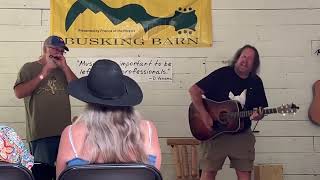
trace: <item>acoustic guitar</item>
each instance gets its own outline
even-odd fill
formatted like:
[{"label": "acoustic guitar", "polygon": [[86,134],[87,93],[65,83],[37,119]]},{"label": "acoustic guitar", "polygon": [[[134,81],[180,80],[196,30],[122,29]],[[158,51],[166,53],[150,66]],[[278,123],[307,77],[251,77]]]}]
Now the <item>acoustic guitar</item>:
[{"label": "acoustic guitar", "polygon": [[[231,100],[221,102],[217,102],[209,99],[203,99],[203,103],[206,109],[213,120],[213,126],[211,130],[208,130],[205,126],[201,118],[200,114],[192,103],[190,104],[189,109],[189,124],[191,131],[192,135],[197,139],[201,141],[204,141],[212,139],[224,133],[234,133],[240,131],[244,127],[244,123],[239,119],[245,117],[250,117],[254,111],[253,110],[243,111],[239,111],[239,106],[237,101]],[[283,105],[275,108],[264,108],[262,113],[266,114],[279,113],[284,115],[290,113],[295,113],[299,107],[292,103],[292,104]]]},{"label": "acoustic guitar", "polygon": [[313,85],[313,99],[310,105],[309,110],[309,119],[313,122],[318,125],[320,125],[320,80],[317,80]]}]

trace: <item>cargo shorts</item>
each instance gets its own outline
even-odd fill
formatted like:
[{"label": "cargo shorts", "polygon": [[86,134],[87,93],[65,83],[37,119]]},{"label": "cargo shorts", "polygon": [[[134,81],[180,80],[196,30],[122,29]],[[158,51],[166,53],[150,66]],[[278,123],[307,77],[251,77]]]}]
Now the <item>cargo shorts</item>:
[{"label": "cargo shorts", "polygon": [[222,134],[211,140],[205,141],[200,144],[200,156],[199,154],[200,162],[200,168],[204,171],[216,171],[221,170],[227,156],[230,160],[230,167],[240,171],[250,171],[253,169],[253,165],[255,157],[255,141],[256,143],[255,137],[250,129],[243,132],[234,134]]}]

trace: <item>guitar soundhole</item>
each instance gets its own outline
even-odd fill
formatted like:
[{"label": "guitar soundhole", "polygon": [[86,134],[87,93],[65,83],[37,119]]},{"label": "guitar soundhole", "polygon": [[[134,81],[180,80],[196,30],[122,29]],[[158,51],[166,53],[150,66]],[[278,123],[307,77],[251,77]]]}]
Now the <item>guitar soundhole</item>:
[{"label": "guitar soundhole", "polygon": [[225,125],[229,125],[228,124],[227,112],[223,111],[224,112],[220,112],[219,116],[219,120],[218,120],[221,124]]}]

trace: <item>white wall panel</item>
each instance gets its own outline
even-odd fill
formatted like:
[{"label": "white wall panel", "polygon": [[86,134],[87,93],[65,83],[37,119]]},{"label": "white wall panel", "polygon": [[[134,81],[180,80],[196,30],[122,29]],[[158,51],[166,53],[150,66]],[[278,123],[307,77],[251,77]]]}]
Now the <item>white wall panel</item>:
[{"label": "white wall panel", "polygon": [[[263,80],[270,107],[275,107],[292,102],[301,107],[294,116],[283,116],[279,114],[268,115],[257,125],[256,141],[256,164],[261,163],[282,164],[284,168],[284,180],[318,180],[320,172],[320,127],[310,122],[308,118],[308,107],[313,98],[312,89],[312,84],[320,78],[320,57],[314,53],[320,46],[320,0],[285,0],[281,1],[273,0],[245,0],[241,1],[223,0],[212,1],[213,29],[213,46],[208,48],[141,48],[137,49],[123,48],[72,48],[66,55],[70,67],[75,64],[77,57],[160,57],[173,59],[173,82],[146,82],[140,83],[144,93],[144,101],[137,108],[145,119],[153,121],[157,127],[163,155],[163,164],[161,171],[166,180],[174,179],[175,170],[170,149],[166,144],[166,138],[183,137],[191,137],[188,122],[188,107],[191,101],[188,91],[190,86],[215,69],[227,65],[237,49],[245,44],[252,44],[259,50],[261,58],[261,67],[260,76]],[[6,1],[0,0],[0,66],[0,124],[8,125],[16,129],[19,134],[25,139],[25,113],[23,101],[16,98],[12,89],[18,72],[22,65],[27,62],[37,60],[42,50],[42,43],[49,34],[50,16],[50,1],[36,0],[31,1],[23,0]],[[228,167],[230,163],[227,159],[222,171],[218,175],[217,180],[236,179],[234,171]],[[86,104],[71,97],[72,111],[72,116],[77,115],[83,110]]]}]

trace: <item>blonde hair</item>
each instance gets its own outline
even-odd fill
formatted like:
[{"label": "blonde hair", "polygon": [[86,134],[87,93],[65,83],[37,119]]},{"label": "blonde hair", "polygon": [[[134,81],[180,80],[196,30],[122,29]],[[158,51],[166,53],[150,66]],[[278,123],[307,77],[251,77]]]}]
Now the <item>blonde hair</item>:
[{"label": "blonde hair", "polygon": [[144,146],[144,136],[141,131],[139,114],[135,111],[133,107],[111,107],[92,104],[88,104],[87,108],[81,116],[75,123],[79,121],[84,121],[88,131],[84,147],[86,147],[83,152],[89,153],[90,161],[92,162],[103,161],[103,163],[139,162],[146,163],[147,161],[147,157]]}]

